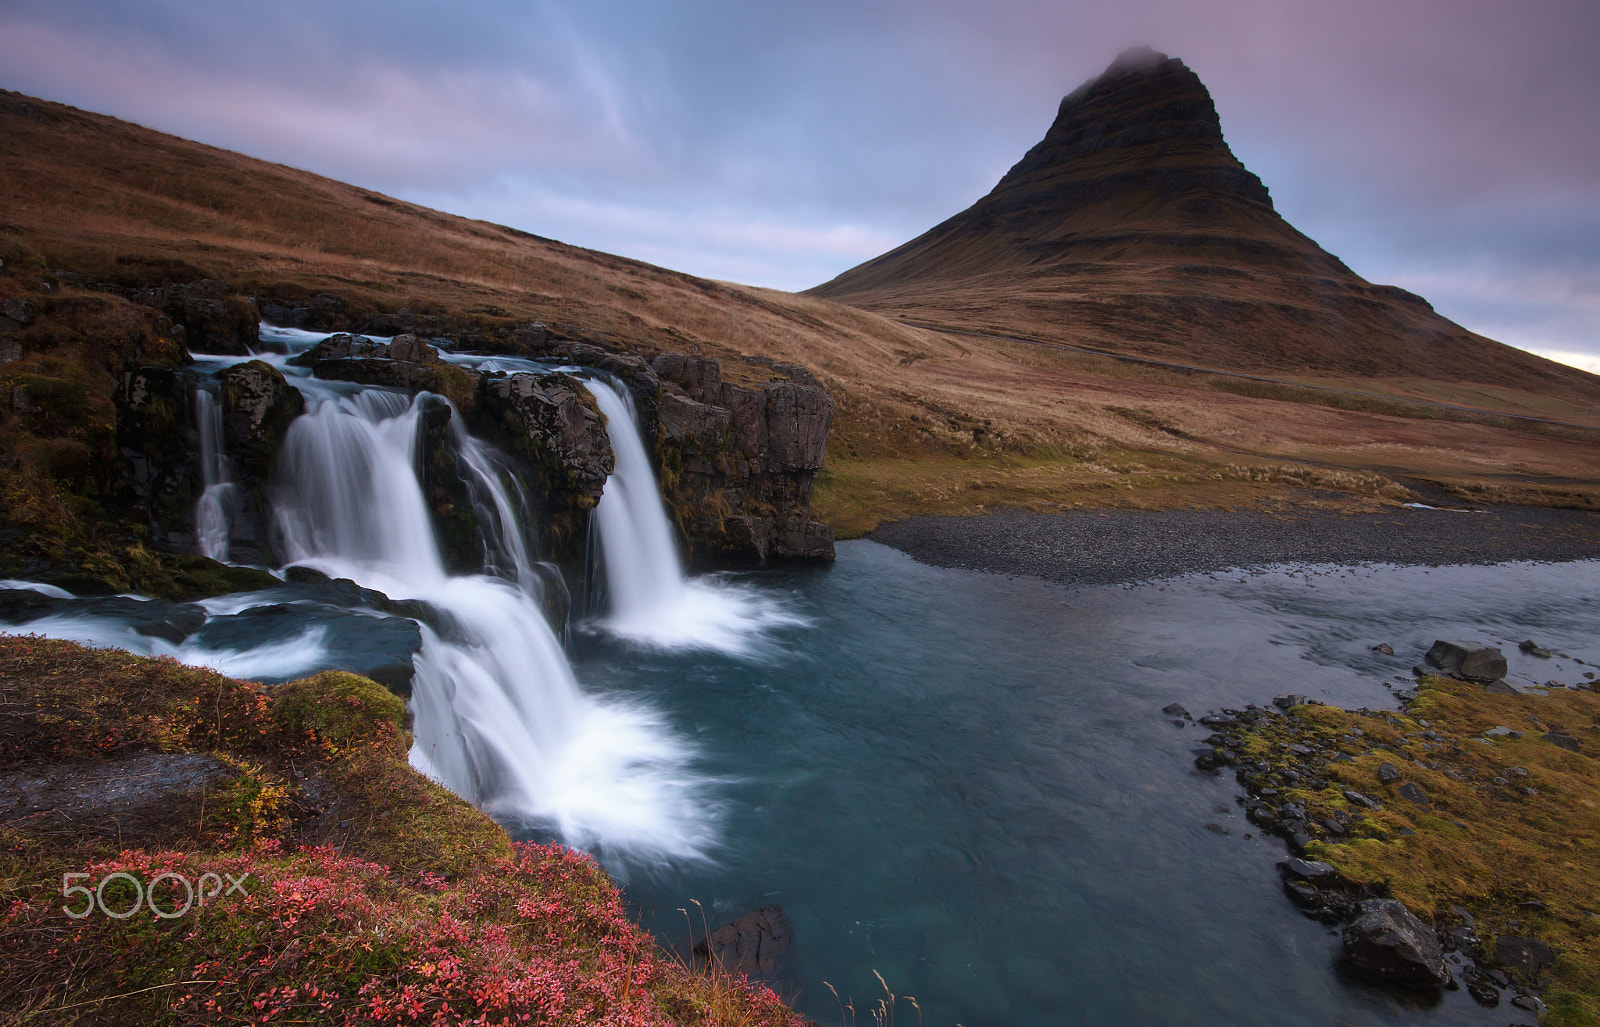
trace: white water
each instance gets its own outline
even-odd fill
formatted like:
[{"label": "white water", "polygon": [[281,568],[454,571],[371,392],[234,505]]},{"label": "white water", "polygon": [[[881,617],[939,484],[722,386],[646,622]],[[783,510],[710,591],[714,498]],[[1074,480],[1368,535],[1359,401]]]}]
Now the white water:
[{"label": "white water", "polygon": [[611,634],[648,647],[662,649],[689,648],[714,649],[736,655],[752,655],[765,648],[763,637],[772,628],[806,622],[767,596],[713,578],[687,579],[681,569],[673,534],[639,430],[632,400],[624,390],[604,380],[592,379],[585,382],[607,420],[608,432],[616,462],[595,512],[599,524],[610,610],[599,626]]},{"label": "white water", "polygon": [[224,444],[221,407],[214,395],[204,387],[198,387],[194,395],[201,446],[200,462],[203,490],[195,508],[196,542],[200,554],[225,563],[229,556],[232,521],[238,511],[241,500],[239,485],[235,482]]},{"label": "white water", "polygon": [[450,576],[443,566],[415,468],[419,404],[404,396],[371,389],[353,397],[324,397],[292,425],[281,452],[279,480],[288,484],[273,495],[275,521],[287,563],[309,566],[335,577],[347,577],[396,598],[424,600],[444,614],[436,626],[423,626],[423,648],[415,660],[413,762],[418,768],[503,820],[555,827],[568,843],[602,851],[623,850],[639,856],[701,857],[713,843],[715,813],[702,794],[705,782],[690,768],[695,756],[654,711],[640,705],[598,700],[581,692],[558,641],[536,605],[526,548],[522,545],[519,508],[493,473],[482,450],[467,445],[457,452],[474,475],[473,488],[490,497],[500,523],[495,543],[516,567],[516,583],[483,575]]}]

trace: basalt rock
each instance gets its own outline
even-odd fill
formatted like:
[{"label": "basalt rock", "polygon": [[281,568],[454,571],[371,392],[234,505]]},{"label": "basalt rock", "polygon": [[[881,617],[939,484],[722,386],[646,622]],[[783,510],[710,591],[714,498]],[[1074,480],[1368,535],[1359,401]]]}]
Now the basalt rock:
[{"label": "basalt rock", "polygon": [[485,540],[470,493],[467,477],[460,468],[456,449],[451,440],[451,406],[438,397],[428,397],[422,406],[418,431],[418,461],[419,479],[440,546],[442,559],[450,573],[478,573],[484,570]]},{"label": "basalt rock", "polygon": [[652,361],[651,369],[662,381],[655,409],[653,439],[666,500],[699,562],[765,563],[782,560],[832,560],[833,529],[810,518],[810,503],[815,475],[822,467],[834,401],[803,367],[775,363],[770,381],[751,385],[723,381],[719,363],[706,358],[666,352]]},{"label": "basalt rock", "polygon": [[330,294],[321,293],[305,301],[264,301],[260,307],[261,318],[270,324],[303,329],[333,330],[342,321],[347,320],[343,317],[344,301]]},{"label": "basalt rock", "polygon": [[196,352],[238,355],[247,355],[258,344],[260,315],[253,301],[236,293],[225,282],[203,279],[189,284],[170,283],[139,289],[132,297],[134,302],[159,309],[176,323],[184,326],[186,346]]},{"label": "basalt rock", "polygon": [[730,974],[741,974],[753,980],[776,981],[782,972],[782,962],[792,944],[792,930],[781,906],[769,904],[713,931],[694,947],[694,954],[701,959],[714,961],[718,968]]},{"label": "basalt rock", "polygon": [[1507,661],[1498,648],[1472,645],[1468,643],[1436,640],[1425,657],[1427,664],[1457,678],[1481,684],[1486,684],[1504,678],[1508,670]]},{"label": "basalt rock", "polygon": [[1438,939],[1433,929],[1416,918],[1399,901],[1391,899],[1372,899],[1361,903],[1359,917],[1342,931],[1346,963],[1361,976],[1419,990],[1438,990],[1452,981]]},{"label": "basalt rock", "polygon": [[263,361],[253,360],[227,369],[219,375],[222,402],[223,434],[226,450],[244,481],[252,485],[269,483],[278,450],[291,424],[305,409],[303,394],[288,383],[281,371]]},{"label": "basalt rock", "polygon": [[615,463],[603,417],[591,394],[572,376],[558,372],[540,374],[523,372],[507,375],[488,375],[481,377],[471,424],[474,431],[498,443],[522,463],[534,501],[543,507],[546,553],[564,566],[572,567],[581,560],[589,512],[597,503]]},{"label": "basalt rock", "polygon": [[123,479],[131,493],[129,504],[142,513],[150,527],[152,541],[167,546],[186,546],[192,539],[192,513],[201,489],[201,473],[198,460],[199,444],[190,399],[199,377],[193,372],[163,368],[140,368],[124,373],[113,396],[117,415],[116,440],[124,471]]}]

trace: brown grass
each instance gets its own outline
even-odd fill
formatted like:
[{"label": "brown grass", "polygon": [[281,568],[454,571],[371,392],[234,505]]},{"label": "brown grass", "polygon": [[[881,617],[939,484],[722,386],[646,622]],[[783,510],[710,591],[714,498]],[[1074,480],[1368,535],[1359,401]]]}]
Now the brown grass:
[{"label": "brown grass", "polygon": [[[946,336],[821,298],[708,281],[481,222],[457,218],[313,175],[187,142],[99,116],[4,93],[0,98],[0,156],[9,172],[0,183],[0,292],[38,297],[53,268],[71,269],[87,284],[117,287],[216,276],[253,295],[287,301],[333,292],[351,314],[407,308],[489,327],[535,319],[603,345],[649,352],[670,349],[715,356],[733,380],[764,370],[739,358],[753,354],[802,363],[816,371],[840,403],[829,452],[853,498],[824,490],[822,509],[843,510],[853,526],[918,511],[903,462],[938,457],[946,467],[1016,482],[992,497],[970,488],[971,500],[939,499],[940,509],[977,510],[999,503],[1100,503],[1122,495],[1077,466],[1100,452],[1165,455],[1191,474],[1148,496],[1179,505],[1211,501],[1209,468],[1257,462],[1406,475],[1481,489],[1504,488],[1537,501],[1548,490],[1600,497],[1600,446],[1522,424],[1423,420],[1397,407],[1338,401],[1287,386],[1246,396],[1203,379],[993,340]],[[1520,390],[1495,384],[1492,402],[1516,411],[1576,417],[1584,404],[1550,392]],[[1449,394],[1450,384],[1342,376],[1339,384],[1394,395]],[[1062,454],[1073,462],[1035,482],[1046,492],[1031,496],[1014,468],[1042,454]],[[35,461],[72,463],[65,451]],[[997,327],[974,315],[973,328]]]}]

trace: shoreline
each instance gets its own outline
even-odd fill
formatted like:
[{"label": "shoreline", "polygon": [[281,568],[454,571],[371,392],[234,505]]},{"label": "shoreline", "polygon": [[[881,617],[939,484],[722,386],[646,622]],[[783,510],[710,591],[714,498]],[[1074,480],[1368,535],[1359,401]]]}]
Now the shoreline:
[{"label": "shoreline", "polygon": [[1483,565],[1515,561],[1555,562],[1600,559],[1600,512],[1506,505],[1473,512],[1397,507],[1369,513],[1343,514],[1299,508],[1280,515],[1243,510],[1109,510],[1048,513],[1008,510],[974,516],[920,516],[883,525],[865,537],[933,566],[1006,574],[1024,574],[1074,586],[1129,584],[1192,574],[1275,565],[1323,563],[1354,564],[1381,563],[1418,566]]}]

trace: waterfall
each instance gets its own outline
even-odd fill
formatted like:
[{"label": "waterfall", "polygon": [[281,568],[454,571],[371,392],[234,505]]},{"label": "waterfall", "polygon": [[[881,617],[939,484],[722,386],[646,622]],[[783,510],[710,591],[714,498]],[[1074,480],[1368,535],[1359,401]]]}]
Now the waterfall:
[{"label": "waterfall", "polygon": [[200,554],[225,563],[229,556],[232,523],[239,510],[242,497],[225,450],[221,407],[216,396],[202,386],[195,389],[194,400],[201,446],[200,461],[202,492],[195,507],[196,545]]},{"label": "waterfall", "polygon": [[598,625],[613,635],[654,649],[689,648],[714,649],[736,655],[754,655],[766,648],[762,638],[771,628],[807,623],[768,596],[714,577],[687,579],[678,558],[672,530],[639,428],[634,403],[625,388],[597,376],[584,381],[604,416],[616,463],[593,515],[598,523],[610,610]]},{"label": "waterfall", "polygon": [[507,824],[556,829],[571,845],[653,856],[695,857],[711,845],[714,819],[691,765],[695,754],[674,736],[657,712],[642,705],[599,700],[580,691],[563,649],[536,604],[537,581],[523,540],[522,507],[506,490],[485,448],[464,433],[451,433],[475,491],[496,513],[486,526],[492,551],[504,555],[507,577],[447,574],[415,467],[422,401],[379,389],[349,397],[323,396],[291,426],[281,452],[272,515],[286,561],[347,578],[396,598],[423,600],[438,613],[423,626],[423,648],[415,659],[413,764]]}]

